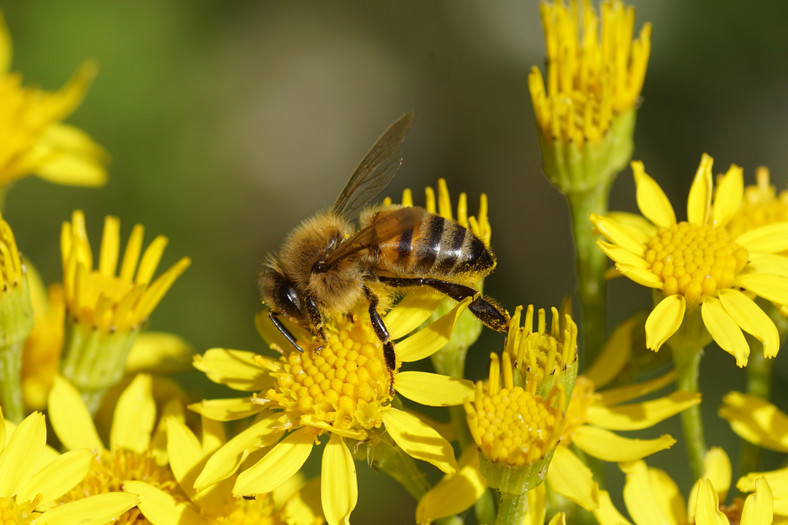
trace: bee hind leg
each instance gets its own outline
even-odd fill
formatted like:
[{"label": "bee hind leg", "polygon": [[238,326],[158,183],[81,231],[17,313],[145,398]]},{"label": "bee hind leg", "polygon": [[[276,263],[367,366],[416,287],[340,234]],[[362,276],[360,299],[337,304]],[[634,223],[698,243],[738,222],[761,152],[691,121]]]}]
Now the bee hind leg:
[{"label": "bee hind leg", "polygon": [[364,293],[369,303],[369,311],[370,319],[373,329],[383,345],[384,360],[391,376],[390,387],[390,394],[394,395],[394,373],[396,369],[396,355],[393,344],[390,339],[389,333],[377,309],[379,301],[378,297],[367,287],[363,286]]}]

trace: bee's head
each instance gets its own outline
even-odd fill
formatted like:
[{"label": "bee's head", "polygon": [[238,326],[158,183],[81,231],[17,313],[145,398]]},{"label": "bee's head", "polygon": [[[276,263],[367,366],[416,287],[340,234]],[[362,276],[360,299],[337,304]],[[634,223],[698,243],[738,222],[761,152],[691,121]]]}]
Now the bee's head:
[{"label": "bee's head", "polygon": [[260,283],[261,290],[264,302],[275,312],[280,313],[304,326],[306,325],[307,316],[305,309],[305,302],[298,291],[293,281],[275,264],[269,264],[261,274]]}]

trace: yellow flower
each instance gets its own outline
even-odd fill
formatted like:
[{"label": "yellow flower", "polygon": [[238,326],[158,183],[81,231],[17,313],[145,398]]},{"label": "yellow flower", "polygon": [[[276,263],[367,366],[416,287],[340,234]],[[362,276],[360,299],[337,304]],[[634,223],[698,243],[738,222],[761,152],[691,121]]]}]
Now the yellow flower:
[{"label": "yellow flower", "polygon": [[620,272],[637,283],[661,292],[661,299],[646,321],[647,348],[655,351],[679,329],[686,315],[696,314],[699,306],[703,323],[711,336],[721,348],[734,356],[738,366],[746,366],[750,349],[741,330],[748,332],[762,342],[766,357],[776,356],[779,346],[778,331],[774,324],[749,295],[759,296],[781,305],[788,304],[788,258],[778,255],[788,248],[788,223],[776,223],[752,229],[734,237],[724,227],[739,209],[743,188],[741,167],[733,166],[720,178],[712,205],[712,158],[704,154],[690,190],[687,208],[687,221],[677,222],[672,206],[658,184],[645,173],[642,163],[632,162],[637,190],[638,207],[648,221],[629,220],[626,224],[611,217],[591,216],[593,224],[610,242],[599,240],[598,245],[615,263]]},{"label": "yellow flower", "polygon": [[25,525],[29,524],[68,525],[79,523],[101,524],[113,520],[137,503],[136,495],[113,492],[90,497],[84,496],[77,500],[58,506],[56,501],[80,482],[90,469],[92,454],[87,450],[76,450],[60,455],[46,445],[46,428],[44,415],[35,411],[16,427],[0,417],[0,514],[3,523]]},{"label": "yellow flower", "polygon": [[775,186],[771,185],[769,170],[764,167],[759,167],[756,171],[756,184],[745,187],[740,208],[727,224],[726,228],[734,238],[747,231],[765,225],[788,221],[788,191],[784,190],[777,194]]},{"label": "yellow flower", "polygon": [[252,499],[236,498],[231,494],[235,476],[199,492],[195,491],[193,484],[197,473],[201,471],[211,454],[226,441],[221,423],[203,418],[201,440],[182,421],[171,417],[167,421],[167,447],[170,466],[181,490],[188,499],[184,502],[170,493],[143,481],[128,481],[124,483],[124,491],[139,495],[140,501],[138,507],[146,518],[154,525],[167,525],[175,523],[186,523],[194,525],[222,524],[245,525],[267,523],[271,525],[302,524],[318,524],[323,523],[320,507],[319,487],[313,482],[302,488],[284,485],[276,493],[262,494]]},{"label": "yellow flower", "polygon": [[105,166],[107,156],[103,149],[86,134],[77,128],[60,122],[79,106],[96,72],[95,63],[85,63],[59,92],[50,92],[22,86],[21,74],[10,72],[11,44],[8,29],[0,13],[0,145],[0,188],[4,188],[16,180],[33,173],[54,183],[96,186],[104,184],[107,178]]},{"label": "yellow flower", "polygon": [[[238,399],[207,400],[190,408],[213,420],[234,420],[257,414],[252,425],[217,450],[196,480],[195,489],[200,491],[232,476],[249,454],[264,447],[271,447],[260,460],[239,474],[233,488],[235,497],[271,492],[298,472],[322,436],[329,436],[324,448],[321,479],[322,507],[329,524],[347,522],[358,498],[355,466],[346,439],[359,444],[366,442],[372,445],[370,452],[373,462],[376,451],[375,444],[390,437],[410,457],[431,463],[444,472],[455,472],[457,465],[450,443],[419,417],[392,406],[391,381],[397,393],[418,403],[433,406],[459,405],[472,391],[471,382],[430,373],[398,370],[392,374],[386,369],[381,342],[370,326],[356,315],[335,319],[328,327],[326,345],[317,352],[314,339],[296,326],[291,328],[304,352],[296,351],[272,324],[265,312],[257,316],[258,327],[264,338],[282,355],[277,359],[237,350],[213,349],[196,358],[195,365],[213,381],[256,394]],[[399,340],[395,346],[398,364],[424,359],[448,343],[455,321],[469,303],[465,300],[440,319],[406,337],[429,317],[437,304],[417,294],[403,298],[383,319],[393,340]]]},{"label": "yellow flower", "polygon": [[[678,487],[663,470],[648,467],[642,460],[621,466],[627,475],[623,494],[626,507],[636,525],[658,523],[681,525],[688,523],[704,524],[735,524],[750,525],[771,524],[773,516],[773,496],[768,483],[762,477],[757,484],[757,491],[742,501],[736,498],[730,506],[720,506],[720,500],[724,501],[731,482],[731,468],[729,459],[721,448],[711,448],[705,456],[705,474],[693,486],[688,504],[684,502]],[[630,524],[628,520],[621,515],[611,502],[609,494],[604,490],[600,495],[600,507],[594,514],[601,525]]]},{"label": "yellow flower", "polygon": [[[49,396],[49,413],[52,426],[58,438],[65,448],[71,450],[86,448],[92,451],[95,458],[85,479],[62,497],[61,501],[72,501],[87,496],[121,490],[124,482],[131,480],[143,481],[172,494],[177,493],[177,484],[167,465],[167,453],[163,427],[154,428],[156,417],[156,406],[151,391],[151,376],[140,373],[118,399],[109,435],[109,446],[105,447],[91,416],[77,389],[60,376],[56,378]],[[117,519],[119,524],[134,523],[140,513],[136,507]],[[179,403],[168,404],[168,414],[183,417]]]}]

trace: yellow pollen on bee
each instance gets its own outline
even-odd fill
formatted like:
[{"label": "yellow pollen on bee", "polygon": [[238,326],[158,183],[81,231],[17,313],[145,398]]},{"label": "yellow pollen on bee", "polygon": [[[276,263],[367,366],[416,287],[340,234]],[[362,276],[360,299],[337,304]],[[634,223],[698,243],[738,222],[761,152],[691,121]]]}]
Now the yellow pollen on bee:
[{"label": "yellow pollen on bee", "polygon": [[351,322],[344,322],[336,329],[328,329],[326,342],[320,350],[307,349],[302,353],[295,350],[281,357],[283,365],[282,371],[276,374],[277,384],[265,393],[265,397],[274,401],[294,421],[299,421],[302,416],[312,416],[341,430],[362,431],[377,427],[383,423],[379,412],[390,400],[389,392],[391,376],[385,364],[382,347],[379,339],[371,329],[355,319]]},{"label": "yellow pollen on bee", "polygon": [[747,264],[749,256],[747,250],[733,241],[729,233],[725,229],[707,225],[698,225],[685,222],[681,222],[672,226],[660,229],[648,243],[644,257],[653,272],[661,278],[664,284],[662,290],[665,295],[682,294],[690,304],[699,304],[704,297],[716,296],[719,290],[732,287],[736,276]]}]

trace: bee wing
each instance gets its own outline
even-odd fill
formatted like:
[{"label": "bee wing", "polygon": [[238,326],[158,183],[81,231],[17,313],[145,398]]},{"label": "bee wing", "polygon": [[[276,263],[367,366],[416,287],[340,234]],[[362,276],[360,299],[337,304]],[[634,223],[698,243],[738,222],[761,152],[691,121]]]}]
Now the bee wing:
[{"label": "bee wing", "polygon": [[379,214],[371,224],[363,228],[348,239],[340,243],[335,250],[330,253],[325,261],[326,265],[330,266],[350,255],[379,245],[413,228],[422,220],[423,216],[427,213],[425,209],[418,207],[402,207],[394,210]]},{"label": "bee wing", "polygon": [[332,208],[335,213],[349,221],[355,220],[362,209],[385,189],[395,176],[402,162],[401,147],[414,119],[414,113],[410,112],[402,116],[385,131],[358,165],[343,189]]}]

